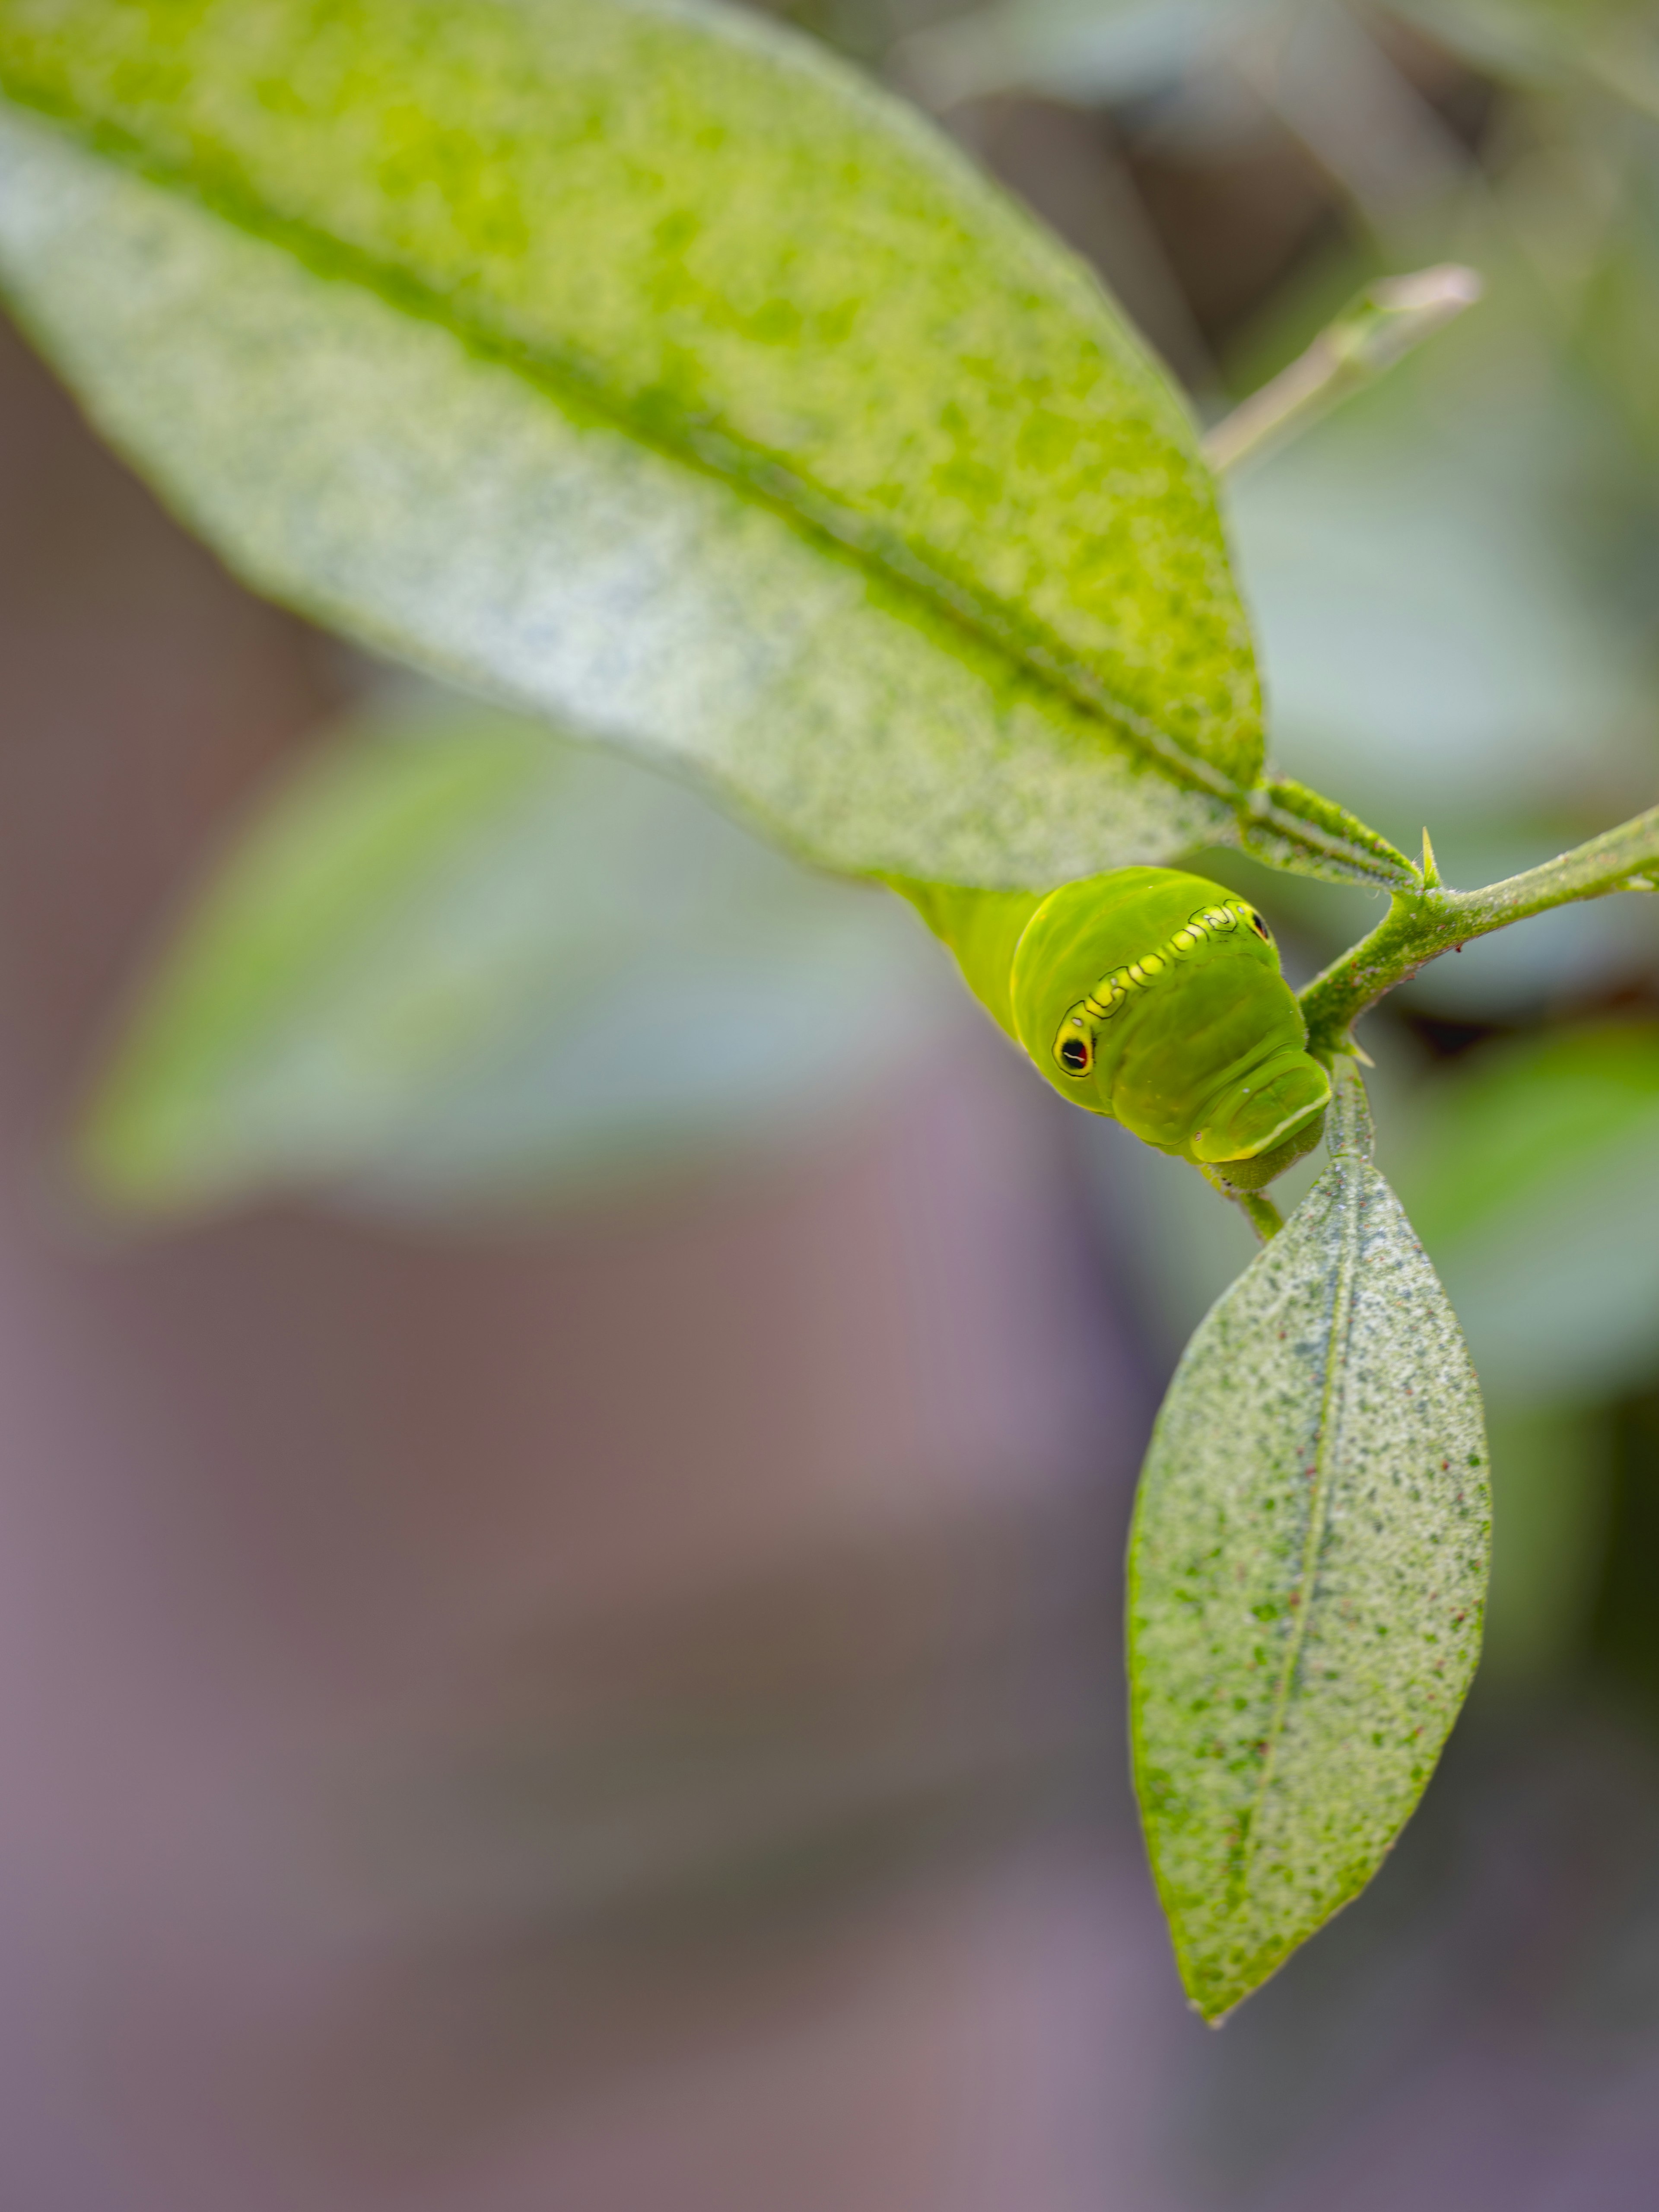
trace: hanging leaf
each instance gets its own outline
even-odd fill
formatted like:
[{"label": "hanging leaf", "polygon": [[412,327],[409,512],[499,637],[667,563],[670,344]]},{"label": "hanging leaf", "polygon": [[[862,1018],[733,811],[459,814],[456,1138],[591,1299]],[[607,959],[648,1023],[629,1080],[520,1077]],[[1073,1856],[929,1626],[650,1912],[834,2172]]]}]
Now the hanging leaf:
[{"label": "hanging leaf", "polygon": [[1342,1067],[1331,1118],[1331,1164],[1303,1205],[1206,1318],[1187,1350],[1160,1414],[1144,1473],[1131,1544],[1129,1632],[1135,1771],[1149,1850],[1188,1996],[1207,2020],[1218,2021],[1369,1881],[1420,1796],[1468,1688],[1478,1656],[1491,1526],[1486,1447],[1478,1386],[1454,1314],[1401,1209],[1370,1158],[1370,1125],[1355,1073]]},{"label": "hanging leaf", "polygon": [[0,279],[110,437],[257,586],[415,663],[549,714],[710,782],[805,851],[836,865],[996,886],[1042,884],[1225,835],[1261,763],[1257,682],[1206,470],[1182,406],[1093,279],[912,114],[802,39],[735,11],[633,0],[0,0]]},{"label": "hanging leaf", "polygon": [[802,872],[672,785],[605,753],[556,744],[544,730],[471,708],[427,709],[342,728],[274,793],[219,867],[150,975],[85,1118],[77,1152],[82,1176],[106,1206],[149,1215],[183,1213],[283,1188],[321,1186],[399,1211],[517,1211],[799,1139],[817,1115],[839,1112],[934,1034],[952,1005],[927,948],[888,897]]}]

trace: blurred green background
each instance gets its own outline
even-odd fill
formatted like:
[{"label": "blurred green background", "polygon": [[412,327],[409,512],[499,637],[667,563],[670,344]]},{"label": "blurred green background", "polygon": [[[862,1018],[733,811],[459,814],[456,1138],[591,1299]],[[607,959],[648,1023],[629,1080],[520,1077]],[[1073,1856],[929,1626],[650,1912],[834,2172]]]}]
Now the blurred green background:
[{"label": "blurred green background", "polygon": [[[61,1366],[49,1448],[15,1444],[78,1504],[13,1509],[42,1591],[88,1589],[76,1528],[178,1561],[129,1600],[174,1722],[228,1669],[216,1748],[146,1767],[159,1889],[131,1878],[134,1926],[181,1898],[181,1941],[92,1959],[179,2061],[227,2043],[242,2053],[199,2141],[175,2086],[164,2157],[131,2118],[155,2092],[117,2003],[76,2008],[77,1942],[15,1936],[23,2017],[19,2207],[468,2205],[822,2212],[1198,2212],[1209,2206],[1648,2206],[1659,2141],[1659,900],[1625,897],[1537,920],[1443,959],[1366,1020],[1379,1152],[1462,1316],[1489,1402],[1498,1511],[1487,1659],[1439,1780],[1377,1887],[1215,2039],[1181,2015],[1122,1782],[1115,1607],[1123,1514],[1150,1413],[1188,1333],[1253,1245],[1200,1180],[1027,1082],[896,902],[803,872],[675,785],[377,670],[246,603],[187,548],[156,567],[135,506],[17,353],[4,366],[13,852],[3,970],[15,1185],[19,1402]],[[1208,420],[1278,369],[1371,276],[1455,258],[1482,272],[1485,301],[1382,383],[1227,486],[1231,529],[1268,679],[1274,759],[1466,886],[1511,872],[1653,803],[1659,750],[1659,12],[1581,0],[1353,7],[1321,0],[1020,0],[980,9],[808,0],[787,13],[912,97],[1097,266]],[[1371,923],[1372,898],[1206,856],[1272,915],[1298,983]],[[305,2126],[249,2095],[269,2015],[303,2052]],[[262,1784],[191,1826],[191,1773],[225,1773],[261,1696]],[[41,1632],[19,1663],[59,1684],[120,1669]],[[106,1746],[89,1761],[88,1832],[127,1803]],[[267,1656],[224,1660],[218,1611],[258,1614]],[[191,1977],[221,1942],[215,1911],[249,1946],[247,1967]],[[567,2117],[535,2152],[526,2119],[558,2085]],[[124,1454],[155,1474],[112,1508]]]}]

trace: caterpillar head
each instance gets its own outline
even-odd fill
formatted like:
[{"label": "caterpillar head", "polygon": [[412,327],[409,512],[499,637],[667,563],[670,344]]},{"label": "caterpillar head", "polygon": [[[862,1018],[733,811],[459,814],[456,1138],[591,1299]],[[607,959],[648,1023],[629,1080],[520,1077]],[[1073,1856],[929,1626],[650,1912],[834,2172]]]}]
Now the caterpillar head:
[{"label": "caterpillar head", "polygon": [[1331,1089],[1325,1071],[1304,1052],[1305,1030],[1295,998],[1283,981],[1268,926],[1248,902],[1176,871],[1137,867],[1066,886],[1042,903],[1021,939],[1014,965],[1013,1000],[1022,1040],[1050,1082],[1079,1105],[1120,1120],[1146,1142],[1203,1164],[1224,1165],[1234,1180],[1267,1180],[1317,1139]]},{"label": "caterpillar head", "polygon": [[1285,1047],[1225,1085],[1206,1105],[1203,1121],[1190,1135],[1192,1156],[1201,1164],[1219,1165],[1265,1156],[1308,1125],[1316,1128],[1332,1093],[1327,1071],[1303,1049]]}]

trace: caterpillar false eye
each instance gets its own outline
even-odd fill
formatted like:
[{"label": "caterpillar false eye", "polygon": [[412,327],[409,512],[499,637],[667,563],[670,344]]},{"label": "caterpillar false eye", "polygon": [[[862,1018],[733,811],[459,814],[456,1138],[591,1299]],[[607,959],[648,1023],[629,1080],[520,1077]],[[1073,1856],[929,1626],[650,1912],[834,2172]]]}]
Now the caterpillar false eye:
[{"label": "caterpillar false eye", "polygon": [[1117,1120],[1149,1144],[1189,1160],[1221,1166],[1233,1182],[1254,1185],[1270,1179],[1316,1141],[1331,1092],[1327,1072],[1305,1052],[1305,1029],[1296,998],[1282,978],[1267,923],[1243,901],[1217,901],[1213,884],[1174,870],[1133,866],[1070,884],[1046,895],[987,892],[895,881],[955,953],[969,986],[1056,1089],[1086,1109]]}]

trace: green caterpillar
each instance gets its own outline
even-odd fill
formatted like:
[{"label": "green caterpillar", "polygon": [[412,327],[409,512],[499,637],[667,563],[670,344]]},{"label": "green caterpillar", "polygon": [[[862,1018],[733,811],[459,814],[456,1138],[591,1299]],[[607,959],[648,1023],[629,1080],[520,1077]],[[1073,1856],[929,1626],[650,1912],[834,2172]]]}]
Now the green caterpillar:
[{"label": "green caterpillar", "polygon": [[1306,1029],[1296,997],[1284,980],[1268,926],[1249,903],[1206,880],[1170,869],[1139,866],[1074,882],[1047,894],[990,892],[888,878],[956,956],[967,985],[1056,1091],[1085,1109],[1115,1119],[1158,1150],[1218,1170],[1240,1188],[1260,1188],[1317,1142],[1332,1090],[1327,1071],[1305,1051]]}]

